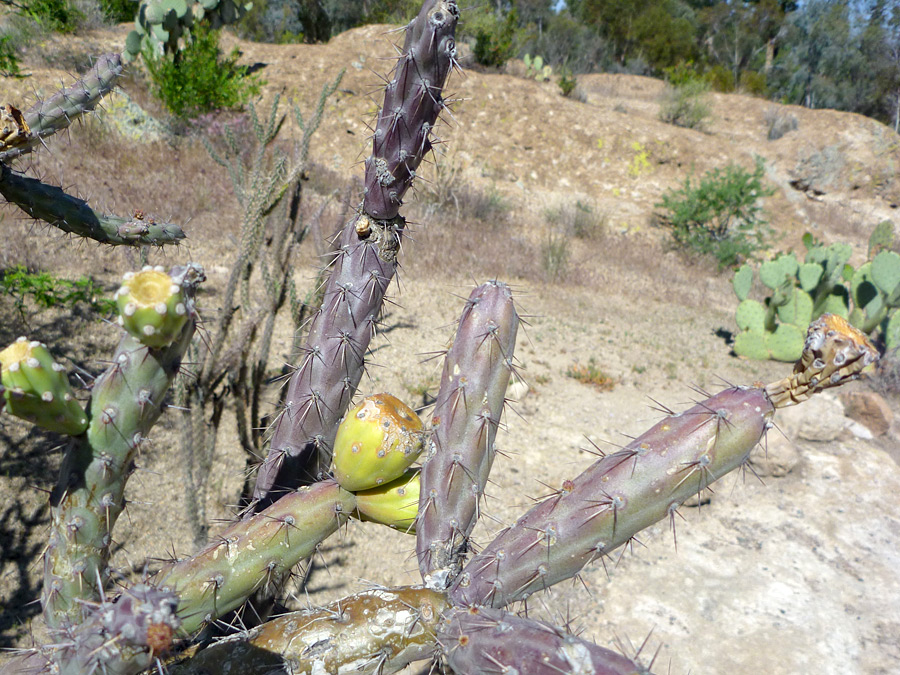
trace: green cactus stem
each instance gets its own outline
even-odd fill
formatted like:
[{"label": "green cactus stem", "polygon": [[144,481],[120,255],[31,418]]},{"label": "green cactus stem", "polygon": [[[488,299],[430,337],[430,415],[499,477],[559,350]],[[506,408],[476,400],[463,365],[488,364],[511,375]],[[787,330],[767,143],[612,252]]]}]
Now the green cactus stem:
[{"label": "green cactus stem", "polygon": [[[73,439],[64,457],[58,482],[51,495],[51,529],[48,546],[44,556],[44,579],[42,598],[45,619],[51,627],[63,627],[79,623],[88,607],[86,602],[99,599],[102,585],[108,576],[107,563],[113,527],[124,506],[124,489],[138,448],[162,412],[164,399],[193,335],[194,322],[192,316],[177,341],[162,349],[148,348],[129,335],[123,337],[113,357],[111,366],[95,380],[88,410],[89,425],[86,433]],[[174,268],[172,275],[190,295],[204,277],[198,265]]]},{"label": "green cactus stem", "polygon": [[61,89],[48,98],[38,102],[24,113],[24,132],[13,145],[0,143],[0,162],[6,162],[31,151],[47,137],[66,128],[82,115],[95,109],[102,97],[111,92],[123,69],[120,54],[111,53],[100,56],[87,75],[69,87]]},{"label": "green cactus stem", "polygon": [[409,534],[415,534],[415,525],[417,517],[420,493],[420,471],[416,469],[408,469],[403,475],[391,482],[371,489],[355,492],[357,508],[353,515],[361,520],[380,523]]},{"label": "green cactus stem", "polygon": [[257,590],[280,582],[293,566],[313,553],[320,542],[338,530],[356,507],[355,497],[332,480],[326,480],[286,495],[265,510],[248,519],[237,522],[220,534],[205,548],[193,557],[168,564],[155,577],[155,584],[164,590],[176,593],[179,598],[178,613],[183,633],[190,634],[205,624],[238,607]]},{"label": "green cactus stem", "polygon": [[520,617],[501,610],[480,607],[452,608],[445,613],[437,636],[447,664],[457,675],[481,675],[485,673],[527,673],[533,675],[649,675],[650,671],[635,661],[620,654],[569,634],[552,625],[532,619]]},{"label": "green cactus stem", "polygon": [[91,673],[103,673],[107,675],[135,675],[154,665],[158,658],[170,649],[175,632],[179,625],[175,612],[177,599],[174,594],[163,592],[144,584],[138,584],[128,589],[113,602],[104,601],[91,608],[83,623],[75,627],[62,631],[55,644],[15,659],[0,668],[0,675],[55,673],[59,675],[83,675]]},{"label": "green cactus stem", "polygon": [[377,394],[365,398],[348,411],[338,428],[334,446],[334,476],[344,489],[354,492],[376,487],[392,481],[400,476],[419,456],[422,450],[423,426],[417,414],[398,399],[388,394]]},{"label": "green cactus stem", "polygon": [[322,608],[285,614],[257,628],[231,636],[199,652],[188,661],[168,667],[171,675],[227,675],[231,673],[393,673],[415,661],[430,658],[434,651],[437,627],[441,614],[448,606],[445,595],[421,587],[406,587],[390,589],[375,589],[356,594]]},{"label": "green cactus stem", "polygon": [[2,369],[3,397],[9,413],[49,430],[70,435],[79,435],[87,429],[88,419],[82,407],[75,398],[64,368],[54,360],[44,344],[21,337],[0,353],[0,365]]},{"label": "green cactus stem", "polygon": [[148,266],[138,273],[126,273],[122,285],[116,293],[116,298],[119,311],[119,323],[132,335],[147,346],[159,348],[169,345],[177,338],[188,318],[189,308],[182,287],[166,273],[162,267],[152,268]]},{"label": "green cactus stem", "polygon": [[628,542],[636,533],[673,513],[687,497],[696,494],[730,471],[742,465],[768,429],[776,408],[799,403],[816,391],[852,380],[879,355],[865,337],[840,317],[827,314],[809,326],[804,353],[791,376],[762,388],[733,386],[681,413],[670,415],[616,453],[605,456],[573,480],[564,481],[559,491],[540,502],[501,534],[468,563],[449,591],[453,604],[503,607],[577,574],[584,565]]},{"label": "green cactus stem", "polygon": [[441,93],[443,86],[456,57],[455,31],[460,11],[455,0],[426,0],[416,18],[407,26],[405,41],[400,58],[385,89],[384,104],[379,113],[373,138],[373,153],[366,161],[364,212],[377,220],[390,220],[397,216],[405,193],[412,184],[417,168],[432,146],[430,137],[438,116],[445,106]]},{"label": "green cactus stem", "polygon": [[457,574],[467,547],[467,539],[478,517],[478,508],[495,456],[493,445],[504,404],[506,389],[513,371],[513,354],[519,320],[509,287],[503,283],[492,281],[475,288],[466,302],[453,345],[446,355],[441,383],[432,418],[432,438],[427,450],[422,472],[417,535],[417,554],[423,579],[436,588],[444,588]]},{"label": "green cactus stem", "polygon": [[176,225],[168,223],[158,223],[137,211],[131,219],[102,214],[92,209],[86,201],[67,194],[61,188],[46,184],[38,180],[15,173],[8,167],[0,162],[0,194],[9,202],[16,205],[31,217],[45,222],[65,232],[111,245],[126,245],[131,246],[176,244],[185,237],[184,232]]}]

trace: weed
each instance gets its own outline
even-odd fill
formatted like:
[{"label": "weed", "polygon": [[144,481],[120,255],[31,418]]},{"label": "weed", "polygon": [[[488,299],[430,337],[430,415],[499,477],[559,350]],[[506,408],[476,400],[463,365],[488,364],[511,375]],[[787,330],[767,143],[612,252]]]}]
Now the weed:
[{"label": "weed", "polygon": [[541,250],[541,260],[544,271],[549,278],[555,280],[564,277],[568,266],[570,254],[569,240],[565,233],[555,232],[551,230],[548,234]]},{"label": "weed", "polygon": [[92,278],[84,277],[74,280],[61,279],[46,272],[31,273],[24,266],[16,266],[3,272],[0,282],[0,288],[4,294],[12,298],[16,309],[23,324],[27,324],[26,308],[28,300],[40,309],[59,308],[73,309],[78,303],[85,303],[93,311],[103,316],[107,316],[116,311],[116,302],[103,296],[105,292]]},{"label": "weed", "polygon": [[754,171],[750,173],[738,165],[730,164],[724,168],[708,171],[698,183],[694,184],[689,176],[681,188],[667,191],[655,206],[664,208],[666,212],[661,219],[672,228],[672,235],[678,246],[700,255],[712,255],[718,262],[719,269],[735,266],[767,247],[772,231],[764,217],[759,199],[774,193],[774,189],[763,187],[762,180],[765,170],[762,158],[757,157]]},{"label": "weed", "polygon": [[634,178],[640,177],[641,175],[650,171],[651,167],[649,160],[649,154],[644,145],[637,141],[632,143],[632,149],[635,153],[629,166],[628,170],[628,174]]},{"label": "weed", "polygon": [[775,107],[768,108],[764,115],[764,119],[767,129],[767,139],[771,141],[776,140],[782,137],[786,134],[798,128],[798,121],[795,115],[783,112]]},{"label": "weed", "polygon": [[583,384],[592,386],[601,391],[611,391],[617,383],[617,380],[600,369],[592,355],[585,366],[577,362],[568,367],[566,372],[566,376],[576,380]]},{"label": "weed", "polygon": [[580,200],[576,200],[574,206],[567,202],[555,207],[545,210],[544,217],[548,224],[561,228],[564,232],[569,233],[579,239],[592,239],[602,235],[605,231],[607,223],[607,217],[605,213],[600,213],[592,206]]},{"label": "weed", "polygon": [[711,87],[706,81],[694,78],[677,85],[668,85],[662,94],[659,117],[662,121],[686,128],[702,130],[707,122],[711,114],[711,108],[707,98]]}]

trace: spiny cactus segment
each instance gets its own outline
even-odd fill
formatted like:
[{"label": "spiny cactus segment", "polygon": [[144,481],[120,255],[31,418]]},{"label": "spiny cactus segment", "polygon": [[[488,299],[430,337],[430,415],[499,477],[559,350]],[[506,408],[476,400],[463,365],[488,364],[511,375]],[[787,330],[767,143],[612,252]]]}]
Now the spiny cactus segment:
[{"label": "spiny cactus segment", "polygon": [[38,102],[23,114],[10,105],[5,106],[4,125],[10,132],[5,132],[0,140],[0,162],[6,162],[31,151],[47,137],[65,128],[82,115],[95,109],[101,98],[111,92],[123,68],[120,54],[109,53],[101,56],[86,75],[69,87],[61,89],[51,96]]},{"label": "spiny cactus segment", "polygon": [[110,245],[157,245],[176,244],[186,236],[179,226],[169,223],[159,223],[137,211],[131,218],[106,215],[94,210],[86,201],[68,194],[60,188],[17,173],[0,162],[0,193],[9,202],[15,204],[32,218],[44,221],[62,231]]},{"label": "spiny cactus segment", "polygon": [[170,675],[227,675],[231,673],[289,672],[294,673],[393,673],[416,661],[431,658],[434,651],[437,628],[442,612],[448,608],[446,596],[423,587],[404,587],[389,589],[377,588],[347,597],[326,607],[290,613],[269,621],[261,627],[233,635],[200,652],[189,661],[169,668]]},{"label": "spiny cactus segment", "polygon": [[422,471],[417,538],[417,553],[420,571],[427,583],[442,589],[458,573],[462,558],[467,551],[467,539],[479,515],[478,508],[495,456],[493,445],[502,414],[506,390],[514,369],[513,357],[519,320],[509,287],[497,281],[492,281],[475,288],[467,300],[452,347],[446,355],[441,382],[432,417],[432,434]]},{"label": "spiny cactus segment", "polygon": [[438,640],[447,663],[457,675],[481,675],[487,673],[501,673],[538,675],[648,675],[650,671],[635,661],[619,653],[578,638],[552,625],[532,619],[520,617],[498,609],[469,607],[451,609],[444,614],[438,635]]},{"label": "spiny cactus segment", "polygon": [[[192,315],[177,340],[161,349],[147,347],[129,334],[123,337],[108,369],[95,380],[88,409],[89,423],[87,433],[74,438],[64,457],[58,482],[51,496],[51,533],[44,559],[44,582],[42,593],[45,619],[51,627],[63,627],[79,623],[87,606],[84,601],[97,601],[108,574],[107,564],[113,528],[124,507],[124,490],[136,452],[161,413],[165,397],[193,335],[195,319]],[[189,296],[205,277],[197,264],[173,269],[171,276],[178,280]]]},{"label": "spiny cactus segment", "polygon": [[2,369],[3,396],[8,412],[48,430],[71,435],[78,435],[86,430],[89,421],[82,407],[75,398],[64,367],[55,361],[43,343],[28,340],[23,336],[0,353],[0,365]]},{"label": "spiny cactus segment", "polygon": [[115,294],[119,311],[119,323],[132,335],[149,347],[163,347],[174,341],[180,333],[187,320],[191,309],[181,285],[174,280],[161,266],[155,267],[148,266],[138,273],[126,273],[122,285]]},{"label": "spiny cactus segment", "polygon": [[280,583],[283,577],[293,566],[314,553],[319,543],[339,529],[356,507],[355,497],[331,479],[300,489],[283,497],[267,509],[249,519],[234,523],[194,557],[171,563],[157,573],[155,583],[162,589],[174,592],[179,598],[178,612],[184,633],[188,634],[243,604],[256,590]]},{"label": "spiny cactus segment", "polygon": [[420,471],[416,469],[409,469],[398,478],[381,486],[356,492],[356,501],[357,509],[353,515],[365,521],[377,522],[410,534],[415,534],[415,525],[418,513],[420,490]]},{"label": "spiny cactus segment", "polygon": [[380,314],[386,290],[395,273],[405,220],[399,215],[400,198],[412,181],[412,173],[429,147],[427,137],[442,107],[441,90],[455,55],[454,36],[459,10],[454,0],[426,0],[420,13],[406,28],[406,41],[391,83],[387,89],[373,144],[373,154],[366,162],[366,192],[360,213],[340,232],[321,307],[314,317],[296,369],[286,388],[284,408],[275,424],[268,455],[259,469],[253,495],[257,510],[264,508],[285,491],[316,478],[330,466],[336,426],[349,404],[364,371],[364,358]]},{"label": "spiny cactus segment", "polygon": [[373,141],[373,152],[366,162],[364,211],[374,219],[389,220],[397,216],[405,193],[412,184],[416,170],[427,152],[431,150],[431,134],[438,116],[445,107],[442,91],[446,78],[456,59],[455,29],[459,16],[459,9],[455,0],[427,0],[417,16],[408,26],[402,54],[385,89],[384,104],[378,115]]},{"label": "spiny cactus segment", "polygon": [[62,630],[56,644],[9,662],[0,672],[9,675],[20,674],[56,673],[60,675],[83,675],[91,673],[103,673],[109,675],[134,675],[154,665],[158,658],[170,649],[179,623],[175,613],[177,597],[144,584],[138,584],[127,589],[114,602],[104,601],[90,608],[84,622],[76,627]]},{"label": "spiny cactus segment", "polygon": [[423,439],[423,425],[417,414],[396,397],[388,394],[376,394],[365,398],[347,412],[337,431],[334,446],[334,476],[344,489],[356,492],[385,484],[399,477],[421,455]]}]

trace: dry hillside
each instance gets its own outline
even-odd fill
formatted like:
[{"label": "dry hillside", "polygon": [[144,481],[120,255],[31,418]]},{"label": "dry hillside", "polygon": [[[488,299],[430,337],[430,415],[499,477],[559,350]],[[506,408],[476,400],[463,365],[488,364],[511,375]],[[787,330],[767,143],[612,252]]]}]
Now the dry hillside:
[{"label": "dry hillside", "polygon": [[[763,158],[776,193],[764,202],[782,249],[799,248],[802,233],[851,244],[861,260],[871,228],[886,218],[900,226],[900,136],[873,120],[851,114],[782,106],[742,95],[714,95],[712,120],[705,132],[677,128],[657,120],[662,82],[642,77],[597,74],[578,78],[583,100],[563,99],[556,84],[466,69],[452,75],[448,91],[457,101],[439,129],[443,143],[408,206],[412,225],[394,298],[362,392],[391,391],[415,405],[438,382],[439,364],[426,355],[444,346],[471,283],[495,277],[512,283],[528,323],[516,351],[530,389],[508,413],[497,443],[501,450],[476,540],[483,544],[526,505],[591,463],[588,440],[609,448],[658,420],[651,398],[677,408],[726,382],[749,383],[783,376],[787,365],[734,358],[721,334],[735,330],[730,276],[669,250],[667,233],[654,225],[653,208],[663,191],[711,168]],[[848,431],[837,398],[823,395],[823,402],[785,411],[769,439],[773,457],[797,455],[785,476],[724,478],[708,507],[681,509],[675,549],[669,523],[658,524],[620,557],[586,570],[582,583],[566,584],[529,603],[529,614],[563,623],[602,644],[647,642],[643,657],[656,653],[657,673],[887,673],[900,672],[900,470],[896,428],[869,441]],[[139,209],[183,224],[189,240],[177,249],[151,253],[151,263],[171,264],[194,260],[206,266],[210,279],[200,307],[214,314],[239,233],[240,215],[226,176],[191,135],[172,139],[131,106],[160,117],[139,73],[132,73],[96,122],[74,129],[24,165],[47,180],[68,186],[115,212]],[[336,229],[352,182],[360,177],[380,79],[394,53],[388,26],[368,26],[337,36],[327,45],[274,45],[237,42],[246,63],[259,65],[267,101],[277,91],[311,111],[322,84],[347,70],[312,146],[308,207],[311,214],[325,199],[324,228]],[[47,518],[43,491],[52,485],[60,455],[53,442],[6,417],[0,432],[0,646],[23,646],[42,631],[38,619],[39,559]],[[127,491],[131,504],[119,524],[115,566],[140,573],[145,557],[191,552],[173,420],[164,416]],[[352,524],[339,540],[327,542],[297,604],[325,602],[359,589],[367,581],[396,585],[417,581],[412,542],[404,534]],[[6,237],[0,267],[21,263],[69,276],[92,274],[111,286],[137,263],[132,254],[71,241],[2,207],[0,219]],[[4,80],[2,99],[24,107],[36,92],[49,92],[94,54],[121,49],[127,26],[43,43],[25,81]],[[59,321],[38,320],[29,327],[39,339],[64,342],[66,355],[96,370],[116,340],[113,327],[83,322],[75,334]],[[208,509],[213,518],[226,518],[240,491],[244,458],[224,423]],[[599,216],[590,236],[574,237],[550,214],[580,201]],[[571,366],[592,360],[617,381],[612,391],[600,391],[565,375]],[[774,142],[766,138],[769,111],[797,119],[797,128]],[[546,268],[548,243],[568,245],[569,259],[554,277]],[[307,243],[295,277],[305,288],[312,282],[316,248]],[[289,360],[290,336],[282,329],[273,362]],[[7,342],[25,328],[4,319],[0,337]],[[810,428],[833,429],[816,442]],[[437,208],[434,193],[447,196]]]}]

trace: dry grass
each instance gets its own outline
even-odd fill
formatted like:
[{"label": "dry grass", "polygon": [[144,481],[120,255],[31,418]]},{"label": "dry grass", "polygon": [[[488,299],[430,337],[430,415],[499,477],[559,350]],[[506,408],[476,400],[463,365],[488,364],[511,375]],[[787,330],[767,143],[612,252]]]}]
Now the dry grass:
[{"label": "dry grass", "polygon": [[573,363],[566,371],[566,376],[584,384],[591,386],[601,391],[611,391],[616,385],[618,380],[605,372],[598,366],[594,357],[590,357],[587,364]]}]

